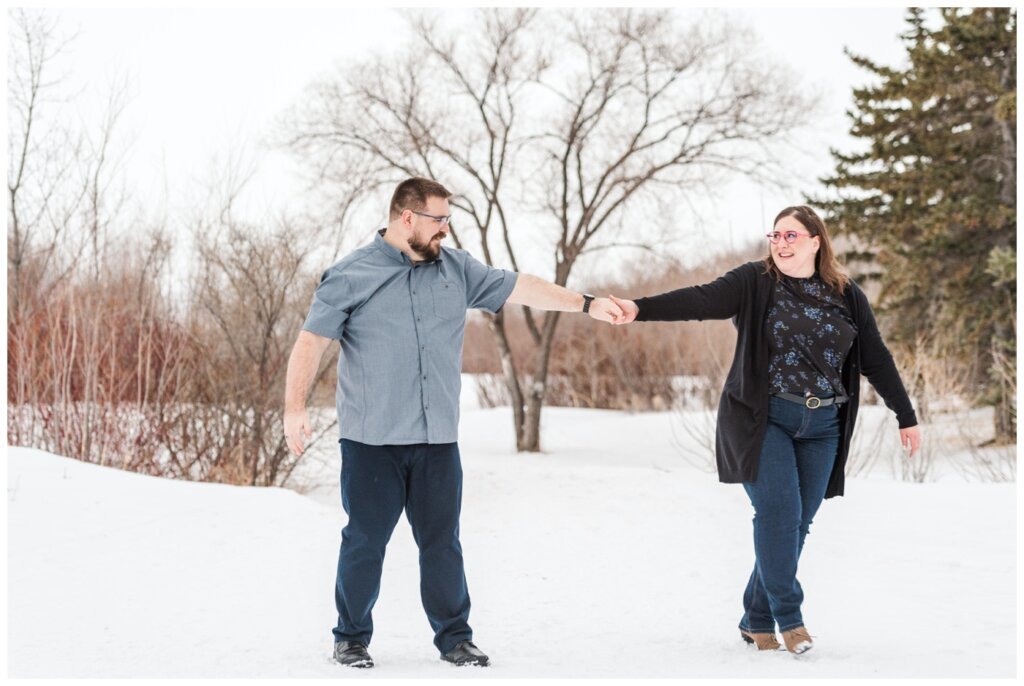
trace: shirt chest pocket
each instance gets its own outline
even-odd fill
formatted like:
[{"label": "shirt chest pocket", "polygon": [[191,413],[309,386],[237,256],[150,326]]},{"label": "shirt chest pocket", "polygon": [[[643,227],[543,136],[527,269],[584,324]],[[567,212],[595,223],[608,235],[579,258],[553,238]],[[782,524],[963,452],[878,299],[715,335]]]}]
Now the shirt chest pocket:
[{"label": "shirt chest pocket", "polygon": [[466,301],[462,290],[454,284],[449,282],[443,282],[432,285],[432,293],[435,313],[437,317],[447,320],[460,319],[465,318],[466,308]]}]

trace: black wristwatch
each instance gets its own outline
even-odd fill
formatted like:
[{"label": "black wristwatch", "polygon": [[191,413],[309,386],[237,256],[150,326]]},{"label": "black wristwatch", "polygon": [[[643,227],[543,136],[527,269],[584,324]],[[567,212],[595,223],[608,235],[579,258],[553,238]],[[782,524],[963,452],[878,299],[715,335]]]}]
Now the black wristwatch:
[{"label": "black wristwatch", "polygon": [[584,301],[582,311],[584,313],[588,313],[590,308],[591,303],[595,298],[595,296],[588,294],[583,294]]}]

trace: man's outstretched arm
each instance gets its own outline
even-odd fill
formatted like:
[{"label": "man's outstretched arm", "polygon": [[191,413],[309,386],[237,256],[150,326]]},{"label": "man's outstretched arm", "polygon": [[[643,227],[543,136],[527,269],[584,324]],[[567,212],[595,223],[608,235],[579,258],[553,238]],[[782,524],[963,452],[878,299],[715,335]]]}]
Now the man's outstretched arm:
[{"label": "man's outstretched arm", "polygon": [[287,444],[294,454],[301,455],[304,450],[304,440],[312,437],[311,428],[306,410],[306,401],[323,355],[332,339],[303,330],[299,334],[289,359],[286,377],[284,427]]},{"label": "man's outstretched arm", "polygon": [[[582,312],[584,301],[583,295],[539,278],[530,274],[520,273],[513,289],[506,303],[525,305],[536,309],[569,312]],[[622,315],[621,308],[607,298],[595,298],[590,305],[588,313],[592,318],[614,324]]]}]

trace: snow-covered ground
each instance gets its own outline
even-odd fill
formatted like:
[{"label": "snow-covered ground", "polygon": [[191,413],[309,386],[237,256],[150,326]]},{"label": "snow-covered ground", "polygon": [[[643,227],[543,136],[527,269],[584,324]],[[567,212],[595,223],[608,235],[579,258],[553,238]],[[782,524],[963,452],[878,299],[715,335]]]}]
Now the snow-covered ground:
[{"label": "snow-covered ground", "polygon": [[551,408],[544,410],[543,455],[514,454],[509,410],[476,408],[469,385],[460,429],[465,478],[462,529],[476,643],[492,656],[493,667],[456,669],[439,661],[418,596],[417,553],[406,521],[400,522],[388,550],[371,651],[378,667],[358,672],[332,663],[333,587],[338,542],[345,517],[338,500],[337,444],[315,445],[302,476],[306,494],[282,489],[259,489],[168,481],[90,465],[28,449],[8,449],[8,672],[11,677],[795,677],[1014,677],[1016,668],[1016,486],[945,478],[921,485],[873,475],[848,481],[846,497],[826,501],[814,522],[799,572],[806,596],[804,615],[817,647],[799,660],[784,652],[765,654],[746,648],[737,633],[741,594],[752,564],[751,509],[741,487],[725,485],[680,454],[680,444],[691,440],[675,413],[642,414]]}]

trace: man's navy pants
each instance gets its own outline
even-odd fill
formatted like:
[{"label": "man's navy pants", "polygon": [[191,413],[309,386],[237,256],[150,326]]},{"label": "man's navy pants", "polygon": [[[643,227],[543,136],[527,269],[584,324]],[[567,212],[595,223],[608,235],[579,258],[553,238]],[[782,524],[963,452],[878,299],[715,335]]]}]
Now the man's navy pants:
[{"label": "man's navy pants", "polygon": [[434,643],[442,654],[451,651],[460,641],[473,639],[468,622],[470,600],[465,577],[459,531],[462,485],[462,472],[458,443],[374,446],[342,438],[341,496],[348,523],[343,530],[338,565],[335,596],[339,619],[333,631],[335,641],[357,641],[369,645],[373,631],[372,610],[379,593],[385,548],[404,509],[419,551],[422,603],[435,636]]}]

